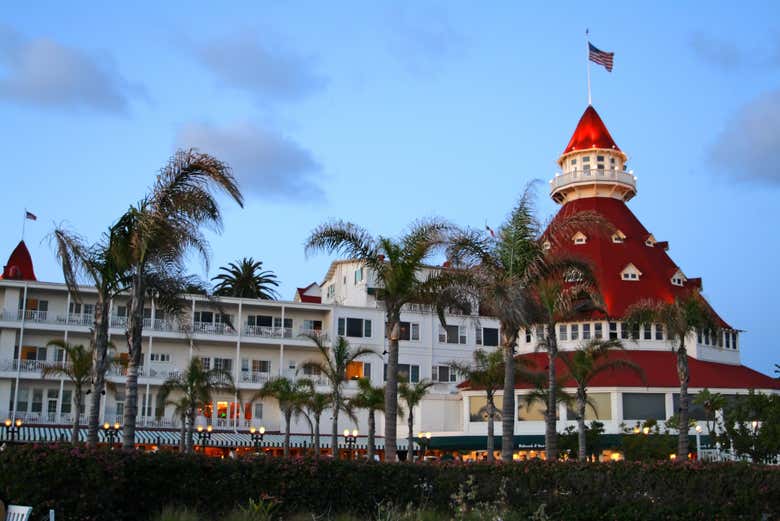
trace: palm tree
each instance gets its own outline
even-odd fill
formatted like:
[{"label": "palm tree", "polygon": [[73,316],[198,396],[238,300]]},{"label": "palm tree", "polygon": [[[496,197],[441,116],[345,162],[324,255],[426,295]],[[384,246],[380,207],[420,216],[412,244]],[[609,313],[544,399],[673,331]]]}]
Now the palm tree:
[{"label": "palm tree", "polygon": [[343,394],[343,387],[347,380],[347,370],[350,365],[362,356],[376,353],[370,348],[352,348],[347,340],[340,335],[332,346],[326,346],[322,338],[317,335],[304,335],[313,341],[321,356],[321,359],[306,361],[301,365],[301,369],[323,374],[331,386],[331,405],[333,412],[333,416],[331,436],[331,443],[334,458],[338,459],[339,455],[338,444],[338,419],[340,410],[347,410],[347,404]]},{"label": "palm tree", "polygon": [[279,295],[275,288],[279,285],[276,275],[270,270],[262,270],[263,261],[256,261],[252,258],[245,257],[236,263],[229,263],[227,267],[222,266],[219,270],[223,272],[212,278],[212,281],[220,281],[214,288],[214,295],[221,296],[274,300],[278,299]]},{"label": "palm tree", "polygon": [[212,402],[213,394],[220,391],[228,391],[233,385],[233,381],[229,372],[219,369],[205,369],[199,358],[192,358],[186,370],[179,375],[168,378],[161,386],[157,395],[157,405],[158,415],[163,412],[171,394],[176,393],[182,394],[182,399],[174,403],[180,417],[184,415],[184,422],[187,426],[184,432],[186,436],[185,443],[185,452],[191,452],[193,447],[193,435],[196,411],[198,407],[203,407]]},{"label": "palm tree", "polygon": [[353,408],[366,409],[368,413],[368,428],[367,451],[367,457],[369,461],[373,461],[375,452],[375,440],[376,428],[375,413],[378,411],[384,411],[385,395],[384,388],[372,386],[368,378],[360,378],[358,381],[358,391],[356,395],[352,397],[349,403]]},{"label": "palm tree", "polygon": [[318,392],[316,391],[316,387],[313,381],[306,379],[300,380],[300,382],[305,388],[305,396],[302,405],[305,411],[313,421],[310,421],[314,451],[314,458],[319,460],[320,454],[320,420],[322,415],[331,405],[332,395]]},{"label": "palm tree", "polygon": [[444,324],[444,309],[448,307],[470,312],[469,300],[455,291],[453,273],[448,270],[430,270],[428,277],[419,277],[429,267],[425,264],[449,243],[454,229],[451,224],[436,219],[415,222],[399,240],[382,236],[374,238],[364,229],[354,224],[341,221],[336,221],[324,224],[315,229],[307,240],[305,248],[307,253],[323,251],[330,253],[339,253],[358,262],[370,271],[367,278],[377,285],[377,298],[382,300],[385,311],[385,335],[388,340],[387,374],[385,392],[385,456],[387,461],[395,461],[397,457],[398,375],[398,355],[402,307],[408,303],[433,304],[439,312],[440,321]]},{"label": "palm tree", "polygon": [[58,226],[49,237],[55,246],[57,257],[61,265],[65,281],[72,298],[76,303],[81,301],[80,281],[84,276],[96,290],[95,312],[90,342],[91,349],[94,354],[94,376],[91,387],[91,402],[88,420],[87,445],[93,447],[97,444],[99,425],[100,403],[105,387],[105,377],[110,364],[109,350],[110,304],[112,299],[126,288],[127,274],[119,267],[112,254],[112,242],[117,237],[111,228],[98,243],[88,246],[81,237]]},{"label": "palm tree", "polygon": [[576,396],[578,429],[578,456],[580,461],[587,461],[587,455],[585,417],[586,407],[588,403],[587,386],[596,376],[606,371],[618,369],[627,369],[637,373],[644,381],[644,373],[642,369],[632,362],[622,359],[607,360],[610,351],[623,349],[622,341],[615,339],[604,340],[594,339],[574,351],[560,353],[560,358],[567,370],[567,376],[573,380],[577,386]]},{"label": "palm tree", "polygon": [[716,434],[717,418],[717,411],[722,410],[726,405],[726,399],[722,394],[715,392],[711,392],[709,389],[705,388],[696,395],[693,399],[693,403],[700,406],[705,411],[707,418],[707,423],[708,433],[711,443]]},{"label": "palm tree", "polygon": [[293,416],[303,413],[303,409],[307,398],[307,390],[308,384],[300,382],[296,382],[284,377],[278,377],[270,380],[256,393],[252,400],[261,399],[267,397],[271,397],[277,400],[285,423],[284,442],[284,458],[287,459],[290,455],[290,427]]},{"label": "palm tree", "polygon": [[[573,408],[575,401],[575,397],[564,391],[562,382],[556,373],[556,380],[553,386],[549,386],[549,370],[547,374],[543,373],[539,373],[531,380],[535,387],[521,398],[528,409],[536,403],[544,404],[545,408],[543,414],[546,422],[548,417],[552,417],[557,424],[558,414],[557,405],[562,403],[568,408]],[[557,446],[557,435],[555,438],[555,455],[553,460],[547,452],[547,444],[545,448],[546,457],[547,461],[554,461],[558,459]],[[554,403],[556,408],[553,412],[549,412],[550,403]],[[553,400],[549,397],[551,390],[555,393]]]},{"label": "palm tree", "polygon": [[407,461],[413,462],[414,444],[414,434],[413,430],[414,414],[414,407],[419,406],[422,400],[427,394],[429,390],[434,384],[434,382],[424,379],[414,384],[402,380],[399,387],[399,397],[403,400],[408,411],[408,415],[407,419],[408,425],[408,436]]},{"label": "palm tree", "polygon": [[[592,280],[588,266],[579,260],[550,254],[563,238],[571,237],[575,230],[587,230],[605,227],[604,220],[592,212],[580,212],[554,219],[544,232],[533,206],[531,187],[525,190],[509,217],[496,233],[472,230],[455,239],[448,253],[458,266],[466,269],[474,280],[473,287],[477,288],[481,314],[494,315],[500,322],[500,345],[504,354],[504,366],[502,420],[502,460],[512,462],[515,415],[515,349],[521,328],[529,328],[534,324],[550,322],[558,311],[562,311]],[[557,303],[540,298],[540,287],[547,279],[558,277],[563,283],[564,274],[581,273],[580,281],[563,291],[562,284],[549,289],[558,290],[563,302]],[[555,418],[546,423],[546,445],[548,452],[558,454],[555,445]],[[557,344],[554,337],[541,344],[548,352],[552,372],[549,381],[553,386],[555,381],[553,361],[557,353]]]},{"label": "palm tree", "polygon": [[138,372],[141,362],[143,318],[144,303],[150,289],[154,289],[157,300],[163,307],[168,304],[175,310],[178,301],[175,297],[189,282],[183,274],[186,254],[193,249],[208,263],[208,243],[200,228],[205,227],[217,230],[221,228],[221,212],[212,189],[217,188],[224,191],[243,207],[243,198],[228,166],[214,157],[191,150],[179,150],[160,173],[150,194],[122,215],[115,227],[118,239],[112,252],[116,259],[121,259],[131,275],[129,311],[126,335],[129,349],[124,418],[123,449],[130,450],[134,449],[138,391]]},{"label": "palm tree", "polygon": [[76,444],[79,439],[79,431],[80,417],[85,388],[89,386],[93,375],[92,367],[93,351],[81,345],[74,345],[61,340],[52,340],[46,345],[58,347],[65,352],[65,361],[61,363],[47,364],[41,370],[42,377],[59,376],[67,378],[74,386],[73,401],[74,408],[71,438],[71,443]]},{"label": "palm tree", "polygon": [[[717,336],[722,331],[717,319],[711,309],[697,291],[692,291],[669,302],[649,300],[640,301],[627,309],[623,326],[632,329],[651,324],[661,324],[667,333],[667,338],[676,353],[676,366],[680,387],[680,394],[678,410],[678,425],[684,426],[689,424],[689,403],[688,396],[689,372],[687,346],[686,342],[689,335],[699,330],[706,330]],[[680,428],[678,435],[677,461],[687,461],[688,453],[688,429]]]},{"label": "palm tree", "polygon": [[[187,448],[186,444],[187,424],[188,415],[191,408],[191,404],[189,399],[186,395],[182,395],[176,400],[169,400],[165,401],[164,406],[173,406],[174,410],[174,417],[178,418],[180,422],[180,429],[179,452],[182,453],[186,452]],[[158,406],[156,409],[158,420],[164,411],[164,407],[160,408],[158,402]]]}]

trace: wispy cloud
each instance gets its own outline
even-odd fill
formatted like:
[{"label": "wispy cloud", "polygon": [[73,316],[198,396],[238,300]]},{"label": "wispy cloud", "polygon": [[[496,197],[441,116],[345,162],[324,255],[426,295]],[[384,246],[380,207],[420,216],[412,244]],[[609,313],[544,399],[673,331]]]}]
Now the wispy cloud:
[{"label": "wispy cloud", "polygon": [[223,127],[193,123],[180,128],[176,140],[178,145],[185,147],[197,147],[203,152],[212,154],[229,164],[232,168],[243,190],[260,198],[269,200],[303,202],[322,200],[325,194],[320,184],[322,168],[310,152],[291,139],[276,132],[246,123]]},{"label": "wispy cloud", "polygon": [[137,97],[148,98],[144,87],[130,82],[121,75],[113,59],[107,55],[94,55],[82,50],[68,46],[47,38],[29,38],[6,26],[0,26],[0,100],[36,106],[73,110],[86,109],[103,112],[122,113],[127,111],[130,100]]},{"label": "wispy cloud", "polygon": [[706,64],[728,71],[746,68],[771,68],[780,66],[780,38],[776,35],[767,46],[749,50],[739,45],[734,41],[698,32],[691,35],[689,39],[689,45],[696,56]]},{"label": "wispy cloud", "polygon": [[199,61],[216,75],[222,85],[245,91],[260,101],[297,101],[325,88],[327,84],[327,78],[317,71],[317,60],[311,56],[301,55],[280,46],[260,41],[252,35],[246,33],[208,42],[210,43],[195,46],[195,54]]},{"label": "wispy cloud", "polygon": [[743,107],[729,120],[726,127],[709,150],[709,160],[717,169],[736,178],[772,184],[780,184],[780,165],[777,160],[777,154],[780,149],[780,89],[760,96]]},{"label": "wispy cloud", "polygon": [[426,77],[436,76],[444,63],[458,59],[466,53],[466,39],[451,23],[444,9],[436,9],[422,10],[418,8],[410,9],[399,5],[390,14],[388,26],[389,33],[388,46],[391,54],[403,64],[408,71],[415,75]]}]

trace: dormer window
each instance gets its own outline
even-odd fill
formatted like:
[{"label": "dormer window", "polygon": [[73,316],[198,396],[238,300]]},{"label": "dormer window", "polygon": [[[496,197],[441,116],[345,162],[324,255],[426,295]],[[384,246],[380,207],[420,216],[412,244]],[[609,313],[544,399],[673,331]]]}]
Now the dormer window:
[{"label": "dormer window", "polygon": [[581,232],[577,232],[572,238],[573,241],[575,245],[581,245],[586,243],[587,241],[587,236],[585,235]]},{"label": "dormer window", "polygon": [[612,242],[615,243],[619,244],[623,243],[626,237],[623,233],[622,231],[618,230],[612,235]]},{"label": "dormer window", "polygon": [[631,263],[629,263],[623,270],[621,273],[621,279],[628,281],[638,281],[642,274],[636,267],[636,266]]},{"label": "dormer window", "polygon": [[548,241],[544,241],[544,242],[542,245],[543,250],[546,251],[550,250],[551,246],[551,243]]},{"label": "dormer window", "polygon": [[657,242],[652,234],[648,236],[645,241],[646,246],[650,247],[654,247],[654,246],[656,243]]},{"label": "dormer window", "polygon": [[576,165],[577,161],[577,159],[576,158],[572,158],[570,162],[570,163],[572,166]]},{"label": "dormer window", "polygon": [[671,279],[671,283],[676,286],[683,286],[686,279],[682,272],[680,270],[676,270],[678,271],[673,275]]}]

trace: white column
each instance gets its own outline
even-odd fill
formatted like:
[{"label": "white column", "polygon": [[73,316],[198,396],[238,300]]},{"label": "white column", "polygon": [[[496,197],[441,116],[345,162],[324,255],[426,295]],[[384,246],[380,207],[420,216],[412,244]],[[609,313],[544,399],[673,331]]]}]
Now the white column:
[{"label": "white column", "polygon": [[12,406],[12,421],[16,420],[17,407],[18,401],[20,375],[21,369],[23,344],[26,315],[26,308],[28,288],[28,283],[25,281],[22,303],[21,320],[19,341],[17,351],[17,372],[14,385],[13,401]]},{"label": "white column", "polygon": [[[237,329],[236,356],[236,362],[234,372],[235,386],[236,390],[240,384],[241,368],[241,347],[242,323],[242,300],[239,300],[238,313],[235,326]],[[234,431],[238,428],[239,417],[243,419],[243,410],[239,410],[242,404],[239,403],[237,390],[234,398],[236,405],[236,413],[234,421]]]}]

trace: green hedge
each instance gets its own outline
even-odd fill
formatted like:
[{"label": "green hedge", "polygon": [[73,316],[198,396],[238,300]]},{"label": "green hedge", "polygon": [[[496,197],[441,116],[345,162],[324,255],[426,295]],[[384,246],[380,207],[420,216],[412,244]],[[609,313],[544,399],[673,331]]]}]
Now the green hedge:
[{"label": "green hedge", "polygon": [[0,494],[12,503],[34,506],[38,514],[55,507],[59,520],[146,520],[167,504],[184,504],[214,517],[266,494],[280,499],[285,510],[317,513],[352,512],[368,519],[379,501],[389,501],[397,505],[416,504],[443,511],[450,509],[451,497],[469,476],[475,477],[476,501],[495,501],[503,482],[506,489],[506,501],[514,512],[531,514],[543,503],[552,519],[582,520],[591,519],[637,520],[674,519],[762,519],[764,515],[775,516],[780,512],[780,469],[745,464],[653,463],[618,462],[605,464],[555,463],[536,461],[508,464],[383,464],[364,462],[294,460],[289,462],[274,458],[224,460],[193,455],[134,453],[55,446],[14,446],[0,453]]}]

